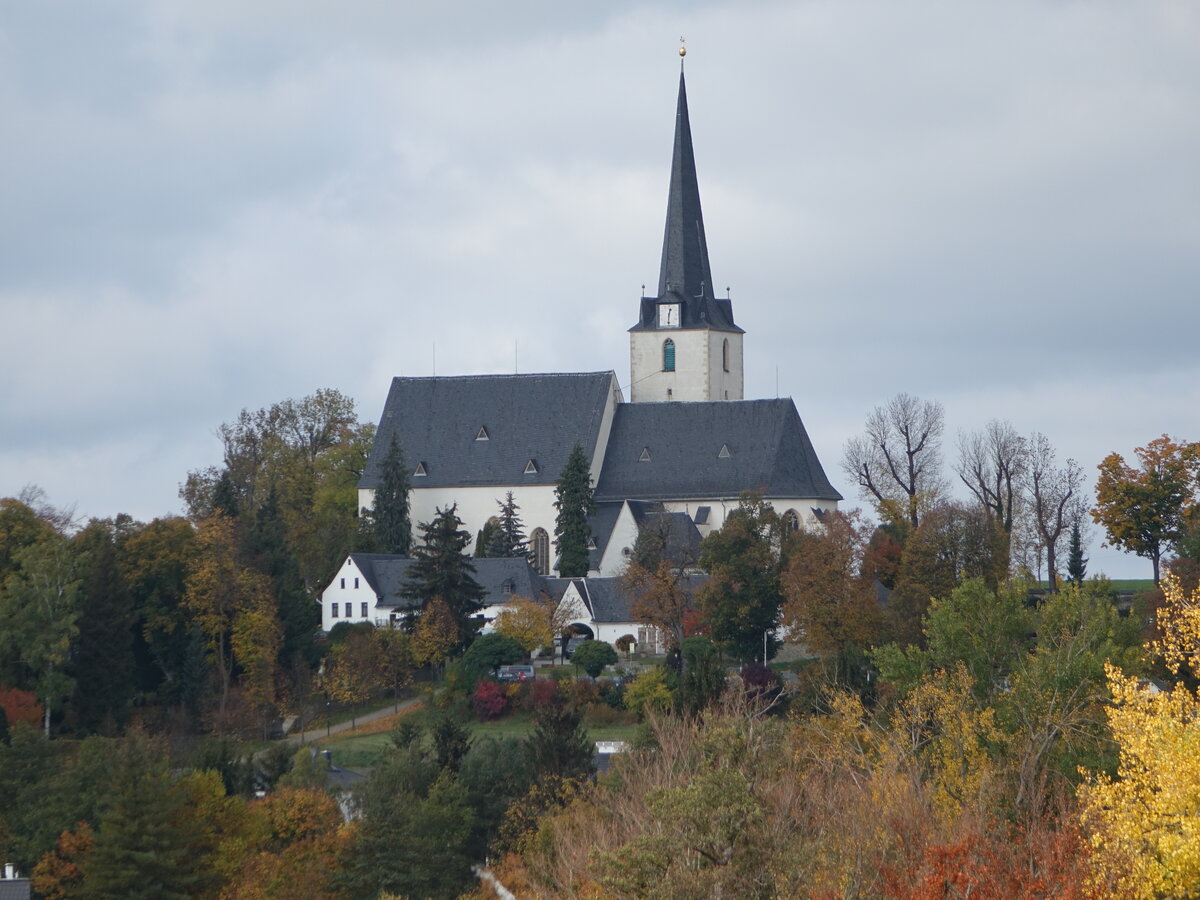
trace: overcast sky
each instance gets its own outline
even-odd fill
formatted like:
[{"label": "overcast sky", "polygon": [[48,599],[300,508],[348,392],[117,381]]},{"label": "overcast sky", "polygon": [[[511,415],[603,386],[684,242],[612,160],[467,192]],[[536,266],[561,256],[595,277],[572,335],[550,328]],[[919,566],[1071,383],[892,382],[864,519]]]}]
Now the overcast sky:
[{"label": "overcast sky", "polygon": [[[689,102],[714,281],[729,287],[746,339],[746,397],[793,396],[832,482],[855,500],[839,461],[873,407],[902,391],[945,404],[949,463],[959,431],[1006,418],[1022,433],[1040,431],[1091,475],[1109,451],[1126,454],[1162,433],[1200,440],[1200,358],[1194,349],[1200,312],[1200,10],[1194,2],[914,2],[839,0],[808,2],[299,2],[295,0],[0,3],[0,497],[33,483],[86,517],[127,512],[143,520],[181,509],[176,490],[188,471],[221,461],[213,429],[239,412],[332,386],[355,398],[362,420],[378,417],[392,375],[450,374],[613,369],[628,384],[628,337],[643,284],[656,285],[674,120],[679,35],[686,35]],[[1091,572],[1148,578],[1149,563],[1100,548],[1096,533]]]}]

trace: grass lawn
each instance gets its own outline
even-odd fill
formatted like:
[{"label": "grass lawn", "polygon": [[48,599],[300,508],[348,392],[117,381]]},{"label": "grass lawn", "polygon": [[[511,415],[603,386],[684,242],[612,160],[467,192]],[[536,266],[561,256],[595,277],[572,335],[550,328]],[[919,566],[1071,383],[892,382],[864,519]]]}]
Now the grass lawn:
[{"label": "grass lawn", "polygon": [[[316,741],[318,748],[331,750],[334,765],[356,769],[373,767],[390,745],[391,729],[396,722],[389,722],[385,728],[378,728],[388,720],[380,720],[369,733],[349,732]],[[472,737],[517,738],[525,737],[534,730],[533,716],[529,713],[518,712],[489,723],[472,720],[462,724]],[[589,736],[595,741],[633,740],[638,725],[611,724],[588,726]],[[425,709],[407,714],[420,724],[426,724],[435,714]]]}]

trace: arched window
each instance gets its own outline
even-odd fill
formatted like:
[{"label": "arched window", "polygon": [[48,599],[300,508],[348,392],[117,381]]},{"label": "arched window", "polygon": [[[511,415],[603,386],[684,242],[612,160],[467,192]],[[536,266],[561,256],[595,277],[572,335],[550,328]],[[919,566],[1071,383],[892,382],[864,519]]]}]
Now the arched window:
[{"label": "arched window", "polygon": [[724,339],[722,351],[723,369],[726,373],[730,371],[729,344],[728,339]]},{"label": "arched window", "polygon": [[783,516],[783,521],[787,531],[794,532],[800,530],[800,521],[798,513],[795,509],[788,509]]},{"label": "arched window", "polygon": [[549,548],[550,543],[548,534],[544,528],[536,527],[530,535],[530,543],[533,567],[542,575],[550,575],[550,568]]},{"label": "arched window", "polygon": [[671,372],[675,371],[675,345],[672,339],[667,339],[663,345],[663,371]]}]

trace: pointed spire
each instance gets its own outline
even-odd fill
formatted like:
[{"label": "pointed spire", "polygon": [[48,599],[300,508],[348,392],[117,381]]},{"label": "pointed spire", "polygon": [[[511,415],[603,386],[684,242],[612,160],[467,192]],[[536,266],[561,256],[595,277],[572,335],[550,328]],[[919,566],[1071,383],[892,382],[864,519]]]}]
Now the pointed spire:
[{"label": "pointed spire", "polygon": [[672,291],[685,300],[701,296],[710,300],[714,298],[712,281],[706,244],[689,120],[684,75],[681,70],[671,177],[658,292],[659,298]]}]

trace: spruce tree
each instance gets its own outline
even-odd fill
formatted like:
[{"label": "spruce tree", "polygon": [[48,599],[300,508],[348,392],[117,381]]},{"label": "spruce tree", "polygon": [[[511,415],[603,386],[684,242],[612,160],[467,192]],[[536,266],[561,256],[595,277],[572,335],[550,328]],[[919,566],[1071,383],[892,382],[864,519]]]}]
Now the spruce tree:
[{"label": "spruce tree", "polygon": [[284,670],[297,675],[296,667],[301,660],[314,667],[319,662],[320,650],[314,637],[320,626],[320,610],[306,590],[293,554],[289,551],[286,528],[280,508],[277,490],[272,486],[267,498],[256,514],[248,541],[255,568],[270,578],[278,604],[278,616],[283,629],[278,662]]},{"label": "spruce tree", "polygon": [[1077,520],[1072,526],[1069,547],[1067,566],[1068,580],[1080,586],[1085,577],[1088,560],[1083,554],[1081,530]]},{"label": "spruce tree", "polygon": [[529,554],[526,535],[520,516],[519,507],[516,503],[512,491],[508,491],[505,500],[497,502],[500,509],[496,528],[493,532],[487,555],[494,558],[527,558]]},{"label": "spruce tree", "polygon": [[411,544],[411,529],[409,499],[410,484],[407,466],[402,450],[393,432],[380,469],[380,481],[375,492],[371,515],[376,536],[381,552],[408,556]]},{"label": "spruce tree", "polygon": [[559,556],[559,573],[561,577],[586,577],[589,568],[588,543],[591,535],[587,517],[595,510],[589,462],[581,445],[575,444],[561,472],[555,488],[556,500],[555,546]]},{"label": "spruce tree", "polygon": [[81,729],[86,732],[117,729],[125,723],[134,693],[133,649],[134,624],[129,591],[118,567],[117,551],[110,522],[94,520],[74,540],[83,561],[83,579],[81,587],[77,638],[72,656],[72,670],[75,680],[75,694],[73,704]]},{"label": "spruce tree", "polygon": [[473,577],[475,570],[464,550],[470,542],[470,534],[461,528],[462,521],[456,516],[457,504],[444,509],[438,508],[433,521],[420,524],[424,543],[413,548],[414,563],[409,566],[401,592],[402,596],[419,601],[422,611],[435,599],[441,599],[449,606],[458,627],[458,648],[469,644],[482,625],[480,613],[485,592]]}]

